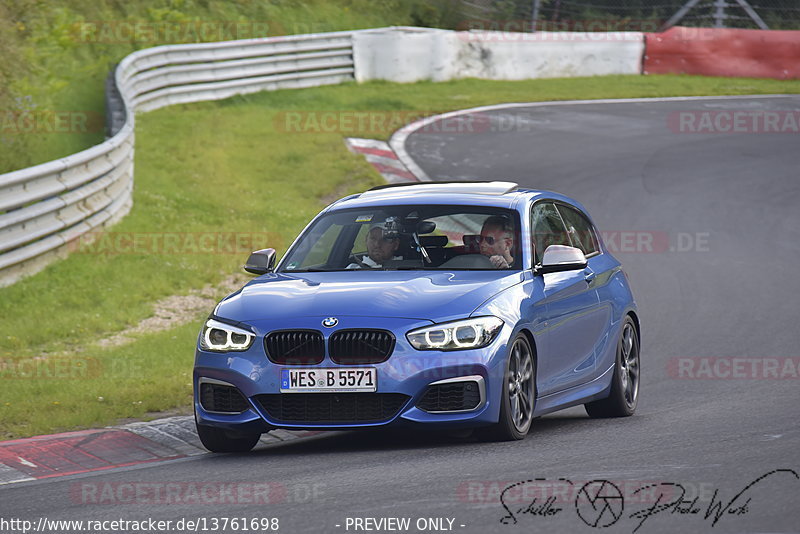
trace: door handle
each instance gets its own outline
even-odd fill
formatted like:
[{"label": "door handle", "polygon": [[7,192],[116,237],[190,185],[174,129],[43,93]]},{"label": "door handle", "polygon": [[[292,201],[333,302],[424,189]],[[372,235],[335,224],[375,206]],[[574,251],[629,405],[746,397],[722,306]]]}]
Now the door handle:
[{"label": "door handle", "polygon": [[591,284],[594,280],[596,275],[593,271],[587,271],[589,272],[584,272],[584,278],[587,283]]}]

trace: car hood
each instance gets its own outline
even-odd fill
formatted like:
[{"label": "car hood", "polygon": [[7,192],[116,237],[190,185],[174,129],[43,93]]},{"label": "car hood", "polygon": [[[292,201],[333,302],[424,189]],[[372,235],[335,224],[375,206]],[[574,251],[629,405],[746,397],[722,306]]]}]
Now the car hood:
[{"label": "car hood", "polygon": [[496,294],[523,281],[521,272],[493,271],[428,272],[410,271],[348,271],[342,272],[282,274],[272,273],[260,277],[220,302],[215,311],[218,317],[244,322],[267,319],[314,316],[353,316],[398,317],[429,320],[439,322],[467,316],[481,304]]}]

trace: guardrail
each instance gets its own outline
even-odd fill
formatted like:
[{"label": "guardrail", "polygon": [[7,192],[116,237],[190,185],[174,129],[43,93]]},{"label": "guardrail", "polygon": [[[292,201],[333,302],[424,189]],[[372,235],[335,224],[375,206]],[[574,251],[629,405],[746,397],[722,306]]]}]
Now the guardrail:
[{"label": "guardrail", "polygon": [[112,224],[128,213],[132,205],[134,138],[134,114],[174,104],[227,98],[234,95],[273,89],[297,88],[340,83],[354,78],[352,31],[212,43],[160,46],[135,52],[123,59],[114,72],[114,79],[123,105],[108,118],[109,130],[114,135],[103,143],[73,155],[32,167],[0,175],[0,286],[12,284],[23,276],[35,273],[52,261],[67,254],[70,243],[85,233]]}]

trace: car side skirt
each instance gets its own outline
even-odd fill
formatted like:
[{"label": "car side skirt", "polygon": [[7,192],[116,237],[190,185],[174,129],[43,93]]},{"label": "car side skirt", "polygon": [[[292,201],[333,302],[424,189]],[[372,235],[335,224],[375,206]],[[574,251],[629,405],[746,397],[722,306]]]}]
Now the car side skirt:
[{"label": "car side skirt", "polygon": [[567,408],[587,403],[596,400],[608,397],[610,390],[615,365],[611,365],[604,373],[595,379],[588,383],[537,398],[533,416],[537,417]]}]

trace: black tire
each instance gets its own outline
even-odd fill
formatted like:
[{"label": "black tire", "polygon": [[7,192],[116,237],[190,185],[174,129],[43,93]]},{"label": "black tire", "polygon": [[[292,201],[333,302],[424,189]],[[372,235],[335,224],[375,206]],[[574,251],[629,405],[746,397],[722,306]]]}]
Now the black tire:
[{"label": "black tire", "polygon": [[617,346],[615,368],[610,393],[607,398],[591,402],[584,405],[589,416],[594,418],[625,417],[633,415],[638,402],[640,379],[640,350],[638,333],[634,322],[630,316],[627,316],[622,326]]},{"label": "black tire", "polygon": [[531,428],[536,395],[536,370],[534,354],[527,337],[523,334],[518,334],[512,343],[504,372],[503,389],[500,393],[500,414],[498,423],[491,426],[477,429],[476,433],[479,438],[492,441],[510,441],[524,439]]},{"label": "black tire", "polygon": [[199,438],[205,448],[211,452],[216,453],[225,453],[248,452],[258,443],[261,433],[233,433],[219,428],[202,425],[196,423],[196,427]]}]

